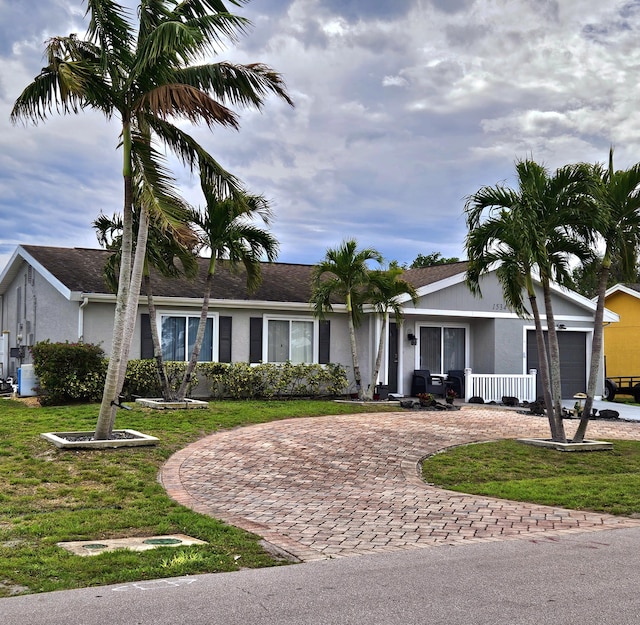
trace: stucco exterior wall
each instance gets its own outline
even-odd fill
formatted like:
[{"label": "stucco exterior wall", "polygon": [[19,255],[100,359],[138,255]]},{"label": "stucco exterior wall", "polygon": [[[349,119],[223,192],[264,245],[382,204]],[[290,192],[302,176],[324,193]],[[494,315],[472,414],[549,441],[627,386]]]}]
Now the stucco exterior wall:
[{"label": "stucco exterior wall", "polygon": [[[424,309],[453,311],[462,311],[466,313],[480,312],[497,313],[501,312],[508,313],[499,283],[490,275],[481,281],[482,297],[475,297],[469,290],[464,282],[451,285],[445,289],[430,293],[420,298],[415,309]],[[412,305],[408,304],[407,309],[411,309]]]},{"label": "stucco exterior wall", "polygon": [[[32,362],[28,348],[39,341],[48,339],[54,342],[67,340],[73,341],[78,339],[78,304],[67,299],[24,261],[17,274],[5,292],[2,299],[2,308],[3,330],[9,333],[9,347],[18,347],[18,336],[21,336],[21,345],[26,346],[23,364]],[[18,359],[10,358],[8,375],[16,376],[19,363]]]},{"label": "stucco exterior wall", "polygon": [[[315,319],[310,312],[292,312],[285,309],[263,309],[229,308],[210,306],[209,313],[232,317],[232,361],[237,362],[248,362],[250,350],[250,318],[270,316],[277,316]],[[114,304],[90,302],[83,310],[84,341],[100,344],[108,357],[110,355],[114,308]],[[330,358],[332,362],[343,363],[352,377],[351,356],[348,332],[345,316],[338,313],[333,313],[326,316],[331,322]],[[140,320],[142,314],[148,314],[148,308],[145,304],[140,306],[132,340],[130,358],[141,358],[141,333]],[[200,307],[157,306],[157,314],[178,313],[186,313],[199,316]]]},{"label": "stucco exterior wall", "polygon": [[467,365],[476,373],[494,373],[495,366],[496,320],[492,319],[475,319],[470,325],[470,359]]},{"label": "stucco exterior wall", "polygon": [[604,350],[606,361],[606,375],[611,376],[640,376],[640,298],[621,292],[614,292],[607,297],[605,304],[607,308],[620,316],[620,321],[609,325],[605,325],[604,332]]}]

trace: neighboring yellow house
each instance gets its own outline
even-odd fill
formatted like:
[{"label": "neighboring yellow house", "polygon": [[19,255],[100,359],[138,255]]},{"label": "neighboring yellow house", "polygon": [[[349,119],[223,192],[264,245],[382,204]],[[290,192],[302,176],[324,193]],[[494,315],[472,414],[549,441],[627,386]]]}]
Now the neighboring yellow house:
[{"label": "neighboring yellow house", "polygon": [[619,315],[619,322],[611,324],[605,324],[604,333],[604,346],[606,377],[631,376],[640,377],[640,284],[617,284],[606,291],[605,305],[607,309]]}]

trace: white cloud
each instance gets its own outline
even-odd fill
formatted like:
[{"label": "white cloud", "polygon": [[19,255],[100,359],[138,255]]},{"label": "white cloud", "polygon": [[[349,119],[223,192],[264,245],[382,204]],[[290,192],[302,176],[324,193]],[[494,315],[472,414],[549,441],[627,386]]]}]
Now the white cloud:
[{"label": "white cloud", "polygon": [[[637,2],[582,0],[400,0],[380,4],[363,0],[255,0],[237,11],[253,19],[254,32],[221,57],[239,62],[264,61],[282,73],[297,107],[293,110],[273,99],[262,113],[242,112],[240,132],[198,129],[194,134],[224,166],[242,178],[250,190],[269,196],[275,208],[275,233],[281,241],[281,260],[312,263],[347,235],[379,248],[387,257],[410,262],[417,254],[440,250],[445,256],[461,256],[465,230],[461,215],[465,197],[483,185],[510,179],[515,159],[530,156],[553,167],[569,162],[603,160],[611,143],[615,143],[618,167],[635,163],[640,146],[639,86],[640,50],[637,45],[640,17]],[[42,42],[46,36],[76,30],[83,7],[79,0],[29,4],[30,20],[23,20],[15,4],[0,0],[0,180],[0,210],[10,225],[0,233],[0,265],[15,242],[88,244],[94,240],[88,225],[101,208],[110,213],[122,204],[117,127],[93,115],[51,119],[36,128],[9,125],[8,116],[13,100],[42,66]],[[199,202],[198,181],[185,171],[177,173],[180,184],[189,201]]]}]

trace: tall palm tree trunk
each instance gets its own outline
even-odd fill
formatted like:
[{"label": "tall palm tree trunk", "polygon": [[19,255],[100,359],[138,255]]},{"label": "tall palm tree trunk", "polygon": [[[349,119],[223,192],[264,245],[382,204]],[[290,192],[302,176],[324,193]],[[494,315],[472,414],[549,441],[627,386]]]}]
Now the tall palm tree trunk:
[{"label": "tall palm tree trunk", "polygon": [[189,362],[186,369],[179,389],[176,396],[177,401],[183,401],[185,398],[193,377],[193,373],[197,365],[199,355],[205,334],[210,297],[211,287],[215,270],[215,258],[212,256],[210,267],[206,277],[203,301],[196,337],[192,350]]},{"label": "tall palm tree trunk", "polygon": [[129,298],[133,249],[133,215],[132,211],[133,197],[131,153],[131,135],[129,122],[123,121],[123,183],[124,187],[123,228],[119,274],[111,349],[101,404],[94,434],[95,440],[104,440],[111,437],[115,415],[115,408],[113,404],[118,394],[118,384],[125,337],[123,331]]},{"label": "tall palm tree trunk", "polygon": [[162,396],[164,401],[171,401],[174,399],[164,364],[160,339],[160,335],[157,322],[155,302],[152,292],[151,281],[148,270],[145,270],[144,276],[145,290],[147,297],[150,326],[153,346],[154,360],[156,367],[156,373],[161,388]]},{"label": "tall palm tree trunk", "polygon": [[548,280],[543,279],[543,290],[547,323],[547,331],[549,346],[549,355],[550,373],[551,391],[553,406],[554,419],[556,426],[556,440],[562,442],[566,442],[566,436],[562,416],[562,406],[561,402],[562,396],[560,366],[560,357],[557,333],[555,323],[555,319],[552,306],[551,292]]},{"label": "tall palm tree trunk", "polygon": [[589,420],[592,410],[595,393],[600,372],[600,366],[602,358],[603,346],[604,318],[604,295],[606,291],[610,268],[610,263],[605,260],[602,265],[599,277],[598,292],[598,296],[594,320],[594,327],[587,393],[587,397],[584,406],[579,425],[573,438],[573,442],[582,442],[585,436]]},{"label": "tall palm tree trunk", "polygon": [[364,399],[360,369],[357,350],[357,346],[355,332],[355,326],[353,318],[352,301],[351,294],[347,294],[347,305],[348,325],[354,377],[358,399]]},{"label": "tall palm tree trunk", "polygon": [[[117,392],[120,394],[124,385],[128,360],[135,327],[138,317],[139,300],[146,257],[146,249],[149,227],[149,214],[145,208],[141,206],[140,211],[139,223],[134,258],[132,266],[130,287],[124,326],[125,336],[122,346]],[[114,417],[116,412],[114,406]]]},{"label": "tall palm tree trunk", "polygon": [[372,373],[370,386],[364,392],[365,399],[373,399],[378,376],[381,366],[386,334],[388,313],[382,313],[382,321],[374,369]]},{"label": "tall palm tree trunk", "polygon": [[550,386],[549,365],[540,314],[535,293],[532,284],[530,284],[529,299],[534,319],[537,348],[539,357],[538,362],[544,401],[552,439],[558,441],[558,430],[554,412]]}]

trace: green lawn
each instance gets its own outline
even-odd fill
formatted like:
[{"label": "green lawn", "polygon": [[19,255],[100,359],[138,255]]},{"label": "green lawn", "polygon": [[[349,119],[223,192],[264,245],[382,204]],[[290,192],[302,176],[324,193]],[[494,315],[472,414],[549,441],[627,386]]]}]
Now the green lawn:
[{"label": "green lawn", "polygon": [[[65,407],[29,407],[20,402],[0,398],[0,597],[19,592],[38,592],[210,572],[226,571],[279,564],[260,547],[257,537],[191,511],[171,501],[157,481],[158,468],[173,453],[201,437],[221,429],[286,418],[395,409],[384,405],[378,407],[318,401],[212,402],[208,410],[176,411],[155,411],[137,408],[119,414],[117,426],[136,429],[161,438],[159,446],[100,451],[60,451],[39,437],[41,432],[87,430],[94,428],[98,406],[92,405]],[[606,511],[615,514],[640,514],[640,442],[615,441],[614,452],[562,453],[505,441],[458,447],[428,459],[423,466],[425,480],[453,490],[575,508]],[[159,549],[138,553],[123,550],[85,558],[73,555],[57,547],[56,542],[165,534],[184,533],[209,542],[207,546]]]},{"label": "green lawn", "polygon": [[447,489],[468,493],[569,508],[604,512],[619,515],[640,515],[640,441],[614,441],[614,451],[574,452],[560,452],[506,440],[455,447],[425,460],[422,468],[425,481]]},{"label": "green lawn", "polygon": [[[200,573],[237,570],[242,567],[263,567],[279,563],[260,548],[257,537],[186,509],[169,499],[157,480],[158,469],[171,454],[203,436],[221,429],[287,418],[373,411],[375,407],[319,401],[214,402],[207,410],[175,411],[154,411],[135,407],[131,412],[119,412],[117,427],[131,428],[160,437],[159,446],[100,451],[61,451],[39,437],[42,432],[90,430],[94,428],[98,405],[62,407],[29,407],[18,401],[0,399],[0,597],[19,592],[39,592]],[[57,542],[166,534],[183,533],[209,542],[206,546],[182,548],[161,548],[140,553],[122,550],[89,557],[75,556],[58,547]]]}]

